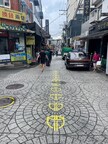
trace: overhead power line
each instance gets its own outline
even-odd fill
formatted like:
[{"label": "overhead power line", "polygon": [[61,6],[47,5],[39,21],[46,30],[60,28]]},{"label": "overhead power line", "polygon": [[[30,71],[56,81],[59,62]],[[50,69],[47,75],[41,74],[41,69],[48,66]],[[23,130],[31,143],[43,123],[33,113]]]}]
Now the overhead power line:
[{"label": "overhead power line", "polygon": [[65,14],[65,12],[63,13],[57,17],[48,24],[50,24],[54,22],[59,18]]}]

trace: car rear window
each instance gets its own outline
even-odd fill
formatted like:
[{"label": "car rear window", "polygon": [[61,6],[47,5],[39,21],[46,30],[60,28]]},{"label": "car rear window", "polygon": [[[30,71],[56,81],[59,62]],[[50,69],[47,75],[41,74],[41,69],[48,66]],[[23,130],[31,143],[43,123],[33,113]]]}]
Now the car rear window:
[{"label": "car rear window", "polygon": [[85,58],[86,57],[84,53],[82,52],[74,52],[70,53],[70,58],[73,59]]}]

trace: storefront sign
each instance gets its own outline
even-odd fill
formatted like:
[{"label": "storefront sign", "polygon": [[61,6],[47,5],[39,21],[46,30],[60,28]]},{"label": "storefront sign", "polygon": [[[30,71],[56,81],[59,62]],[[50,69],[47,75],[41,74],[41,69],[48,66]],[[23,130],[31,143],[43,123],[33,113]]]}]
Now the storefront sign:
[{"label": "storefront sign", "polygon": [[45,21],[45,29],[48,34],[49,34],[49,20],[47,18]]},{"label": "storefront sign", "polygon": [[8,25],[3,23],[1,24],[0,25],[0,29],[3,30],[10,30],[23,31],[25,32],[26,30],[25,26],[18,26]]},{"label": "storefront sign", "polygon": [[35,45],[35,36],[26,36],[26,45]]},{"label": "storefront sign", "polygon": [[108,30],[108,21],[103,21],[99,23],[99,24],[91,26],[89,29],[89,33],[92,34],[90,33],[98,32],[104,30]]},{"label": "storefront sign", "polygon": [[97,29],[99,30],[103,30],[108,29],[108,21],[105,21],[101,22],[101,23],[97,25]]},{"label": "storefront sign", "polygon": [[16,21],[26,22],[26,17],[25,13],[24,13],[17,11],[12,10],[5,8],[1,8],[0,6],[0,18],[13,20]]},{"label": "storefront sign", "polygon": [[11,62],[22,61],[26,61],[26,53],[11,53]]},{"label": "storefront sign", "polygon": [[2,54],[4,55],[0,55],[0,62],[10,62],[10,54]]},{"label": "storefront sign", "polygon": [[89,16],[90,10],[90,0],[84,0],[84,16]]},{"label": "storefront sign", "polygon": [[32,61],[32,48],[30,47],[26,47],[27,51],[27,62],[29,65]]}]

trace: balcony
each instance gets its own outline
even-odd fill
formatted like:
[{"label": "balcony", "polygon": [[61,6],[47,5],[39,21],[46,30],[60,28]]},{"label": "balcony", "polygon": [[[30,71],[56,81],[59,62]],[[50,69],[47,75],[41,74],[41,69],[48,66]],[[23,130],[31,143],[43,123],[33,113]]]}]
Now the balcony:
[{"label": "balcony", "polygon": [[99,10],[98,9],[94,9],[90,14],[89,22],[90,24],[94,22],[98,21],[99,17]]}]

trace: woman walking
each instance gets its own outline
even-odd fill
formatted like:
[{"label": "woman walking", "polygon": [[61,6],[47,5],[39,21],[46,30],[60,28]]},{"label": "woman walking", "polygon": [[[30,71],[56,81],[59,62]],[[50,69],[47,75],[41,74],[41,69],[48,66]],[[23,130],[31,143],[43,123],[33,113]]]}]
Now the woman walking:
[{"label": "woman walking", "polygon": [[42,66],[42,71],[43,73],[45,66],[46,62],[46,58],[48,61],[48,58],[44,50],[45,49],[41,49],[41,51],[38,56],[37,59],[37,61],[39,57],[40,58],[40,62]]}]

